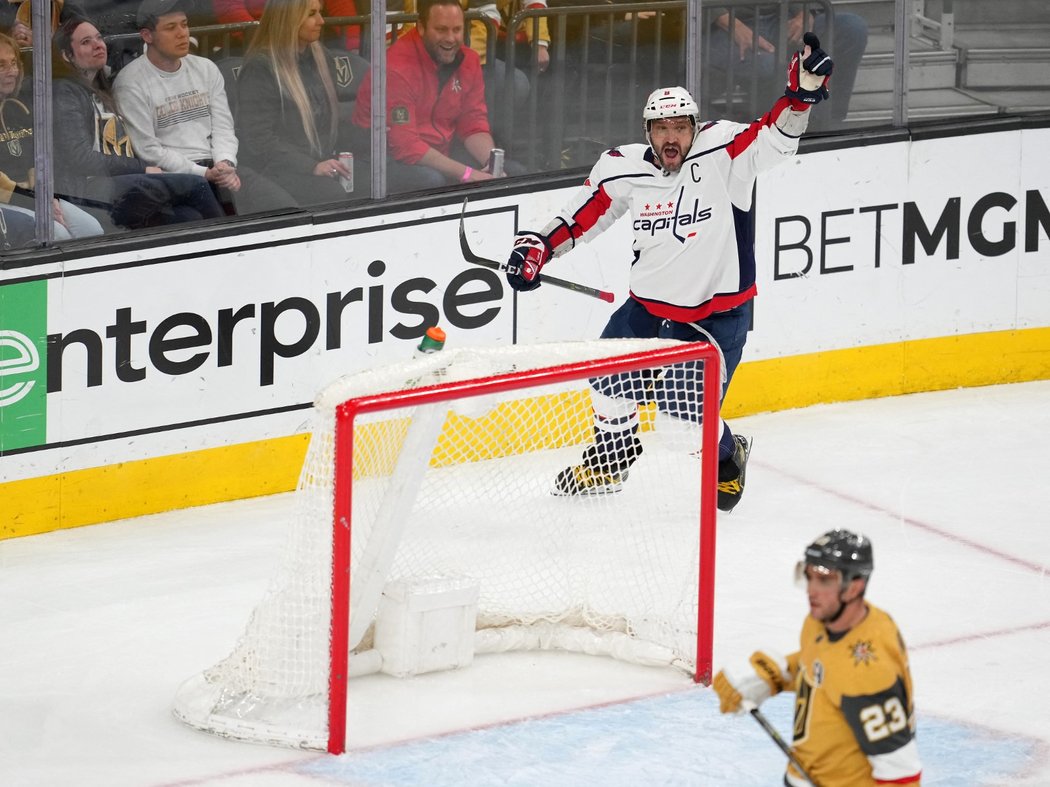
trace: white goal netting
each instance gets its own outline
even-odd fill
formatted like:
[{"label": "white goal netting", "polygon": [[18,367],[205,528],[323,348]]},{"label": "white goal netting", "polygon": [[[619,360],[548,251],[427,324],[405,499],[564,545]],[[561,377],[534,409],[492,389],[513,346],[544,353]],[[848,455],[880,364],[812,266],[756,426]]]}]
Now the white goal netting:
[{"label": "white goal netting", "polygon": [[[302,470],[284,561],[230,656],[186,682],[176,696],[175,715],[198,729],[240,739],[331,751],[329,710],[345,707],[346,676],[383,669],[383,654],[374,648],[377,611],[390,584],[433,580],[476,588],[476,629],[472,649],[477,653],[528,648],[567,649],[696,671],[699,610],[712,601],[699,595],[701,564],[713,565],[713,554],[701,554],[701,363],[692,360],[667,366],[667,354],[700,348],[662,340],[599,340],[586,342],[479,349],[450,349],[400,364],[370,370],[336,381],[317,397],[308,454]],[[637,435],[643,449],[615,494],[553,495],[558,474],[577,463],[594,440],[594,397],[641,403]],[[338,590],[346,569],[339,553],[349,541],[349,625]],[[369,404],[337,433],[336,421],[370,396]],[[333,642],[345,642],[346,669],[330,651]],[[541,370],[565,366],[564,379],[550,381]],[[417,391],[445,401],[400,402]],[[337,487],[349,516],[337,514]],[[608,371],[630,361],[632,371]],[[714,507],[704,499],[712,529]],[[716,356],[710,377],[718,385]]]}]

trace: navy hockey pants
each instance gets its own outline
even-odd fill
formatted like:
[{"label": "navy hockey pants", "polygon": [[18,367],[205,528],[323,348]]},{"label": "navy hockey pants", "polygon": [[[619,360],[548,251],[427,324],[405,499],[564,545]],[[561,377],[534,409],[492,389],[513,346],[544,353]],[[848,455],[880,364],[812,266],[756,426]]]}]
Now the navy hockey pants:
[{"label": "navy hockey pants", "polygon": [[[659,408],[676,416],[699,422],[701,418],[701,402],[696,394],[702,381],[700,363],[692,362],[678,365],[654,385],[651,375],[639,372],[592,379],[590,384],[598,391],[611,397],[626,397],[641,402],[655,401]],[[654,316],[633,298],[629,298],[611,317],[600,338],[660,338],[687,341],[708,341],[709,337],[690,324],[675,322]],[[697,323],[720,347],[725,361],[726,376],[721,393],[723,399],[741,358],[752,318],[752,301],[748,302],[728,311],[714,314]],[[720,455],[724,458],[732,453],[734,446],[731,430],[725,425],[720,442]]]}]

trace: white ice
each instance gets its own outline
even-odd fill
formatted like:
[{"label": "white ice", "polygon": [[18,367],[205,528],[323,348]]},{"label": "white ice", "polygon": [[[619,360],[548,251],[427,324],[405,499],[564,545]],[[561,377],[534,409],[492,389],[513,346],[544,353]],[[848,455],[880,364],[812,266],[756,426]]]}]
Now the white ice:
[{"label": "white ice", "polygon": [[[368,785],[770,785],[779,783],[784,757],[749,717],[722,717],[713,693],[672,670],[623,665],[603,658],[550,654],[479,656],[469,669],[404,680],[374,675],[351,688],[350,754],[338,757],[229,742],[191,730],[170,716],[171,698],[181,681],[228,654],[278,561],[292,496],[281,495],[0,542],[0,784],[5,785]],[[868,598],[893,613],[911,649],[925,785],[1050,785],[1050,580],[1050,488],[1044,480],[1050,472],[1050,381],[821,406],[736,420],[736,429],[755,438],[745,498],[736,512],[719,520],[715,666],[744,657],[755,647],[793,649],[806,605],[790,578],[804,543],[838,525],[865,532],[873,539],[877,563]],[[787,735],[791,708],[789,695],[766,703],[767,716]]]}]

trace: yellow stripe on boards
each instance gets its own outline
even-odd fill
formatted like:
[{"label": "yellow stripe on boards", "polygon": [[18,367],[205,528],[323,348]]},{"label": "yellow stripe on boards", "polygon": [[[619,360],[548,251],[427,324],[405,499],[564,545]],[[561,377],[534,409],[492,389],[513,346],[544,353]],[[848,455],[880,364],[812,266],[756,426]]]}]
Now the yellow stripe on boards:
[{"label": "yellow stripe on boards", "polygon": [[295,488],[308,441],[308,435],[291,436],[81,470],[0,484],[0,497],[3,501],[0,539],[29,535],[153,513],[288,491]]},{"label": "yellow stripe on boards", "polygon": [[877,398],[929,391],[1050,379],[1050,328],[963,335],[832,351],[745,363],[738,368],[722,411],[726,418],[809,406],[814,404]]},{"label": "yellow stripe on boards", "polygon": [[[729,418],[831,402],[859,400],[927,391],[1050,379],[1050,327],[901,342],[744,363],[740,366],[722,413]],[[309,438],[303,434],[0,484],[0,539],[21,536],[176,509],[287,491],[295,488]],[[566,407],[558,398],[568,396],[569,421],[555,428],[540,421],[524,429],[520,407],[503,407],[476,420],[453,414],[445,429],[470,429],[480,456],[492,458],[509,452],[496,446],[507,436],[513,437],[513,453],[589,441],[590,412],[586,397],[562,394],[542,403],[542,411]],[[388,448],[372,460],[369,473],[389,473],[394,453]],[[433,464],[448,462],[447,434],[442,436]]]}]

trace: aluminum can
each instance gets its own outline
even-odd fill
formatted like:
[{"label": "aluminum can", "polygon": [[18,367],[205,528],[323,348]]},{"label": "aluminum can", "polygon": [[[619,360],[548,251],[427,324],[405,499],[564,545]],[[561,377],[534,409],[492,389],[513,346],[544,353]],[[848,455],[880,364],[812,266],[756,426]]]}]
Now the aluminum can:
[{"label": "aluminum can", "polygon": [[493,148],[490,152],[488,167],[489,173],[494,177],[502,177],[504,174],[504,159],[505,153],[503,149],[497,148]]},{"label": "aluminum can", "polygon": [[348,169],[350,173],[349,177],[339,176],[339,180],[344,190],[348,193],[353,192],[354,188],[353,173],[354,169],[353,154],[350,152],[339,152],[337,155],[340,162]]}]

